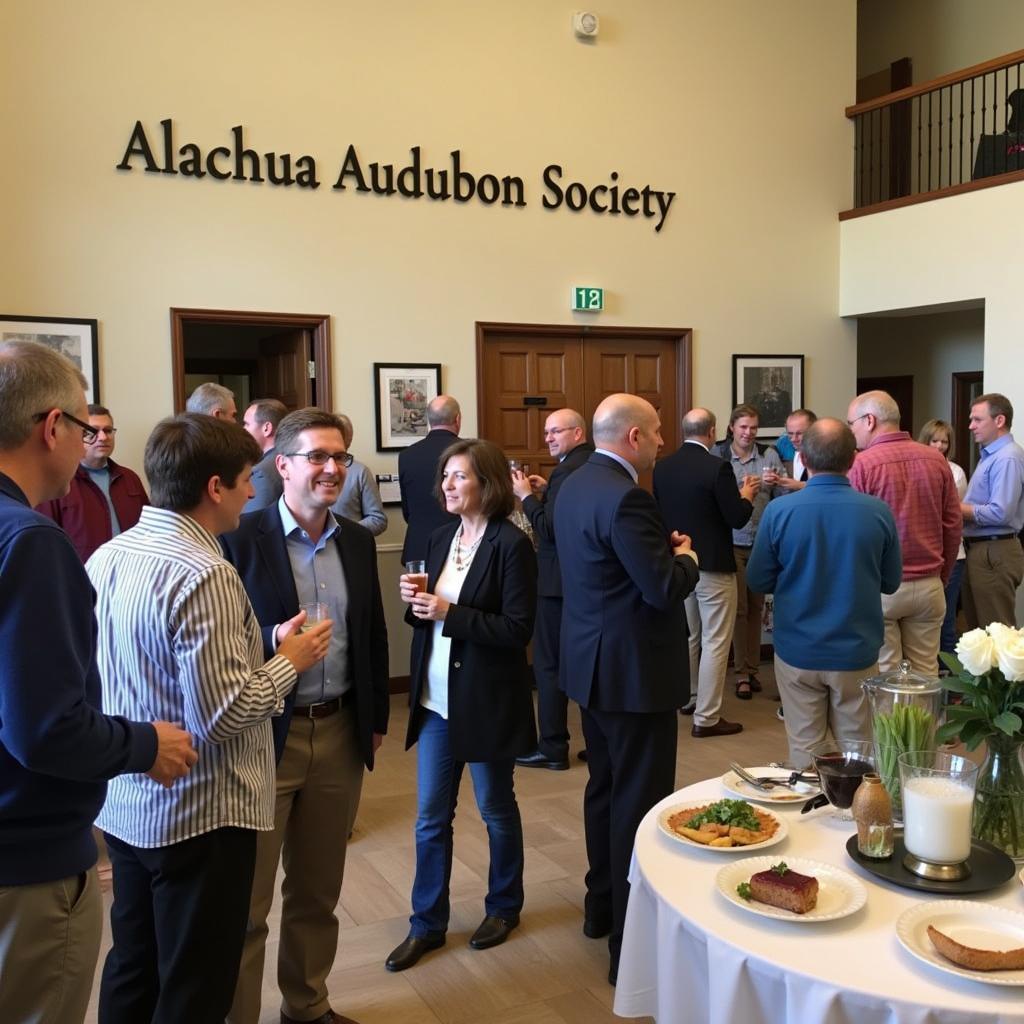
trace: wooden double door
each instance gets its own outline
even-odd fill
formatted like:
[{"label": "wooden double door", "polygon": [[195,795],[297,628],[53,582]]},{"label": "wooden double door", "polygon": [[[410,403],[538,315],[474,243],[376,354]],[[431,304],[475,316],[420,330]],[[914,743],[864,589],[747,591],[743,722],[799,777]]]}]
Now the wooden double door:
[{"label": "wooden double door", "polygon": [[691,329],[608,328],[477,323],[478,419],[480,436],[499,444],[509,456],[529,465],[531,472],[548,476],[554,464],[543,438],[544,421],[551,412],[568,406],[582,413],[589,426],[596,406],[611,393],[626,392],[645,398],[659,411],[665,444],[661,454],[670,454],[680,443],[680,419],[690,404]]}]

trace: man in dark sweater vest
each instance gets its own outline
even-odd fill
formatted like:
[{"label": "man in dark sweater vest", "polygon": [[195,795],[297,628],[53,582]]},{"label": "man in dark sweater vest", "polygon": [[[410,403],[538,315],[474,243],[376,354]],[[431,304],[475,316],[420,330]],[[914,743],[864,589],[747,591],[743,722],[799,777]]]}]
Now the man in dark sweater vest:
[{"label": "man in dark sweater vest", "polygon": [[32,507],[65,494],[84,453],[82,443],[96,435],[86,418],[85,380],[71,362],[45,346],[27,341],[0,343],[0,555],[0,1022],[52,1020],[80,1024],[87,1009],[101,933],[101,900],[95,870],[97,852],[91,825],[104,801],[106,780],[123,773],[146,773],[166,787],[187,773],[197,758],[189,735],[168,722],[141,723],[101,714],[92,588],[68,535]]}]

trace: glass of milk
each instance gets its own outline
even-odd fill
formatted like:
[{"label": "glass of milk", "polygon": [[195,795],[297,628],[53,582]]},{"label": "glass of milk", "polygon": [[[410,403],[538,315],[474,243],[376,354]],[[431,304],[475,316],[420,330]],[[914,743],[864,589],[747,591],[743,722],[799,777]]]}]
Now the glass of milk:
[{"label": "glass of milk", "polygon": [[904,844],[907,852],[923,861],[935,864],[957,864],[968,860],[971,851],[972,811],[979,766],[964,758],[941,751],[928,750],[903,752],[898,759],[900,774],[904,829]]}]

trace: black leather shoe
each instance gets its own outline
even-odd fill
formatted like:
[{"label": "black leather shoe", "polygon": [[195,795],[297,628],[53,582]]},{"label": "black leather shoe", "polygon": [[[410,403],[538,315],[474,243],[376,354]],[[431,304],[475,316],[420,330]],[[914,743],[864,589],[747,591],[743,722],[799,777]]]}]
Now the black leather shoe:
[{"label": "black leather shoe", "polygon": [[691,716],[695,713],[696,705],[696,701],[691,699],[688,703],[679,709],[679,714],[686,716]]},{"label": "black leather shoe", "polygon": [[616,963],[611,965],[609,969],[608,980],[609,984],[614,987],[617,985],[617,980],[618,964]]},{"label": "black leather shoe", "polygon": [[470,939],[469,944],[473,949],[481,950],[493,947],[505,942],[512,930],[518,926],[519,922],[518,916],[506,919],[487,915]]},{"label": "black leather shoe", "polygon": [[577,759],[582,762],[587,763],[588,759],[587,749],[581,749],[577,754]]},{"label": "black leather shoe", "polygon": [[281,1024],[359,1024],[354,1019],[340,1015],[332,1010],[328,1010],[321,1016],[311,1021],[302,1022],[288,1016],[282,1012],[280,1016]]},{"label": "black leather shoe", "polygon": [[569,766],[568,758],[557,759],[549,758],[539,749],[529,755],[515,758],[516,764],[525,767],[531,767],[546,768],[552,770],[568,770]]},{"label": "black leather shoe", "polygon": [[703,726],[693,725],[691,729],[691,736],[695,738],[703,738],[736,734],[743,731],[743,726],[739,723],[730,722],[721,717],[715,725],[707,726]]},{"label": "black leather shoe", "polygon": [[595,919],[585,918],[582,930],[585,936],[592,939],[600,939],[611,933],[611,921],[604,919]]},{"label": "black leather shoe", "polygon": [[403,942],[390,953],[385,963],[386,969],[393,972],[402,971],[415,965],[427,952],[439,948],[445,944],[446,938],[444,934],[418,937],[410,934]]}]

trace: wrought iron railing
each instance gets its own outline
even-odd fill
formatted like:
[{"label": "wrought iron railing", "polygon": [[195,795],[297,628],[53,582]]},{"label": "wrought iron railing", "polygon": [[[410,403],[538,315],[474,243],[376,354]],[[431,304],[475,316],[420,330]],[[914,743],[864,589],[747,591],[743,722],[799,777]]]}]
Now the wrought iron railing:
[{"label": "wrought iron railing", "polygon": [[982,64],[848,108],[845,114],[854,121],[854,209],[846,212],[845,217],[868,211],[867,207],[887,207],[1024,178],[1024,148],[1024,49]]}]

